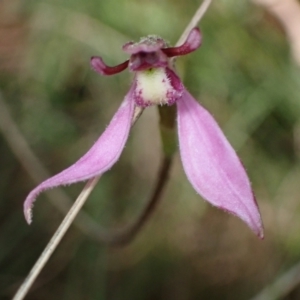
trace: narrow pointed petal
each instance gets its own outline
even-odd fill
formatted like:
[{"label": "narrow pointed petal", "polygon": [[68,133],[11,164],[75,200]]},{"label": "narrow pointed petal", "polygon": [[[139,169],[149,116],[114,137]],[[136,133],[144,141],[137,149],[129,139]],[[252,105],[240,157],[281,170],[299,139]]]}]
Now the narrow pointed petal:
[{"label": "narrow pointed petal", "polygon": [[106,65],[101,57],[95,56],[91,58],[90,63],[92,68],[98,73],[102,75],[106,75],[107,76],[116,74],[121,72],[127,68],[129,63],[129,60],[126,61],[116,66],[111,67]]},{"label": "narrow pointed petal", "polygon": [[202,42],[202,38],[200,30],[197,28],[193,28],[190,32],[186,40],[183,45],[176,47],[172,47],[160,49],[169,57],[180,56],[188,54],[194,51],[199,48]]},{"label": "narrow pointed petal", "polygon": [[39,185],[29,194],[24,203],[24,211],[25,217],[28,223],[31,223],[32,215],[31,211],[32,209],[33,203],[38,195],[45,190],[59,186],[86,180],[99,175],[111,168],[119,158],[129,135],[134,108],[133,92],[135,87],[134,83],[129,92],[126,96],[122,104],[116,113],[108,126],[104,132],[87,153],[84,155],[74,164],[60,173],[46,180]]},{"label": "narrow pointed petal", "polygon": [[261,238],[263,238],[263,228],[260,215],[251,187],[249,180],[242,164],[231,146],[216,122],[210,114],[185,90],[181,99],[177,100],[178,118],[178,128],[181,157],[184,169],[189,180],[195,189],[201,196],[212,204],[239,217]]}]

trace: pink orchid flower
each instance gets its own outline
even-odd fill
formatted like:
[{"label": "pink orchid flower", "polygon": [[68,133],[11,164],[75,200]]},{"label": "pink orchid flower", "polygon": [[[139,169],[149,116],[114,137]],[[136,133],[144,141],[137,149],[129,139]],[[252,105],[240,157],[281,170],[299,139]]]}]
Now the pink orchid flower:
[{"label": "pink orchid flower", "polygon": [[86,154],[70,167],[43,182],[30,192],[24,204],[26,222],[31,223],[32,215],[31,210],[36,197],[44,190],[89,179],[104,173],[114,165],[119,158],[129,135],[135,106],[146,107],[152,105],[177,105],[177,118],[180,153],[185,172],[194,189],[205,199],[213,205],[241,218],[259,237],[263,238],[263,228],[259,210],[252,191],[250,183],[243,166],[236,154],[211,114],[196,101],[185,88],[175,72],[170,58],[187,54],[196,50],[201,45],[201,35],[199,29],[193,28],[183,45],[176,47],[167,47],[166,42],[160,37],[151,35],[141,39],[138,43],[130,42],[123,46],[123,50],[130,55],[130,59],[119,65],[112,67],[107,66],[100,57],[91,57],[91,65],[94,70],[102,75],[111,75],[121,72],[127,68],[135,74],[132,85],[124,100],[105,131]]}]

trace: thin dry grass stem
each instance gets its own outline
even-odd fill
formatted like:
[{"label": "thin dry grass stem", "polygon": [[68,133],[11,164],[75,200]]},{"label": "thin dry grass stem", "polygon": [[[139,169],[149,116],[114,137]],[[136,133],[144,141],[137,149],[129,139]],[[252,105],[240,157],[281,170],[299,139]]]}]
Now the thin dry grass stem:
[{"label": "thin dry grass stem", "polygon": [[[41,271],[60,242],[78,214],[99,180],[101,176],[97,176],[89,180],[76,200],[65,217],[60,225],[54,234],[46,247],[26,278],[21,286],[18,290],[13,299],[14,300],[23,300],[30,288]],[[135,110],[132,125],[134,124],[143,112],[142,108],[137,107]],[[101,231],[101,233],[97,229],[94,233],[102,242],[106,240],[107,233]]]},{"label": "thin dry grass stem", "polygon": [[[68,213],[48,244],[22,285],[21,286],[12,300],[23,300],[30,288],[52,254],[77,215],[100,178],[100,176],[87,181],[88,182]],[[162,164],[154,191],[144,210],[134,223],[127,228],[123,229],[119,232],[115,231],[113,235],[109,234],[109,231],[106,239],[109,243],[117,245],[123,245],[132,239],[138,232],[152,213],[156,205],[160,199],[164,188],[167,182],[168,177],[172,161],[172,159],[165,157],[162,162]],[[195,14],[191,21],[178,41],[176,45],[182,44],[186,38],[190,30],[196,26],[207,10],[212,1],[210,0],[204,0]],[[143,109],[137,107],[134,114],[132,125],[135,123],[142,113]],[[102,233],[100,238],[103,238]]]},{"label": "thin dry grass stem", "polygon": [[299,285],[300,281],[300,262],[298,262],[298,263],[284,273],[282,275],[275,279],[275,281],[266,287],[258,294],[254,297],[250,299],[252,300],[267,300],[282,299],[284,298]]},{"label": "thin dry grass stem", "polygon": [[[89,180],[63,220],[46,247],[35,264],[12,300],[20,300],[24,299],[30,288],[58,245],[78,214],[96,185],[99,180],[101,176],[97,176]],[[132,123],[132,125],[135,123],[142,113],[143,109],[138,107],[135,111]],[[103,237],[100,233],[100,239],[103,240]]]},{"label": "thin dry grass stem", "polygon": [[100,177],[100,176],[92,179],[88,181],[88,182],[79,196],[71,208],[59,227],[51,239],[41,255],[35,264],[27,277],[15,295],[13,300],[19,300],[23,299],[46,263],[47,262],[66,232],[69,228],[75,218],[86,201],[91,192],[92,192]]},{"label": "thin dry grass stem", "polygon": [[176,44],[176,46],[178,46],[182,45],[185,41],[188,35],[193,28],[196,27],[204,15],[211,4],[212,2],[212,0],[204,0],[201,4],[196,12],[179,39]]}]

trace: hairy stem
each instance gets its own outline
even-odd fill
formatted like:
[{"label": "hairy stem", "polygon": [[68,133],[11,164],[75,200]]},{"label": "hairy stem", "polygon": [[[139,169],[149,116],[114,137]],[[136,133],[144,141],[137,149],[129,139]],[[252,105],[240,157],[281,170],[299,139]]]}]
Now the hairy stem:
[{"label": "hairy stem", "polygon": [[171,157],[164,157],[159,172],[154,190],[149,200],[147,201],[146,205],[141,213],[134,223],[129,225],[125,229],[115,230],[109,231],[108,229],[106,236],[100,235],[104,242],[112,246],[123,246],[129,243],[137,234],[141,230],[143,226],[152,214],[158,203],[161,198],[164,188],[168,180],[172,161]]}]

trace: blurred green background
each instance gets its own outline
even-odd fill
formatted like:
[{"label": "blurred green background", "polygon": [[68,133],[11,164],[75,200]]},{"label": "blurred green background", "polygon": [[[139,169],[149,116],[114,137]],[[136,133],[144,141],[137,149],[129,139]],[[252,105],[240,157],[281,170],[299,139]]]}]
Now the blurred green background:
[{"label": "blurred green background", "polygon": [[[281,24],[265,9],[245,0],[235,1],[220,0],[213,3],[200,25],[203,35],[203,45],[199,50],[177,60],[177,69],[187,88],[214,115],[241,158],[249,174],[261,211],[265,227],[265,238],[262,242],[238,219],[210,206],[197,195],[186,178],[181,165],[179,154],[175,157],[170,179],[161,202],[150,220],[132,243],[123,248],[107,247],[73,225],[32,288],[26,299],[61,299],[65,300],[94,299],[164,299],[168,300],[195,299],[250,299],[300,260],[300,70],[290,54],[290,46]],[[132,77],[127,71],[113,77],[101,77],[90,69],[89,60],[92,55],[102,56],[108,65],[116,65],[127,58],[120,48],[126,42],[150,34],[159,34],[174,45],[201,2],[194,0],[181,1],[177,0],[61,0],[44,1],[1,0],[0,5],[0,153],[0,299],[10,299],[25,277],[63,218],[63,214],[48,201],[51,192],[40,196],[34,208],[34,223],[28,227],[23,216],[22,205],[27,193],[44,177],[38,173],[37,158],[52,175],[73,163],[89,148],[105,128],[129,88]],[[150,195],[162,155],[159,137],[157,109],[153,107],[146,110],[134,128],[124,152],[118,164],[104,175],[83,209],[93,220],[106,228],[118,228],[134,220]],[[300,287],[296,282],[281,299],[300,299]],[[83,187],[83,183],[61,189],[74,200]],[[27,145],[34,152],[33,161],[27,155]]]}]

